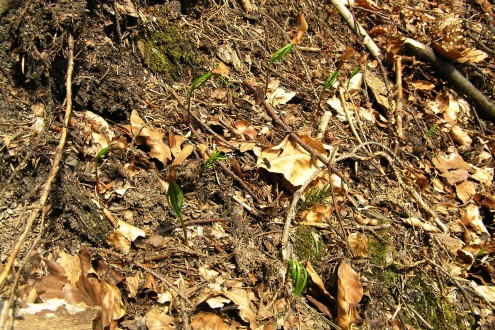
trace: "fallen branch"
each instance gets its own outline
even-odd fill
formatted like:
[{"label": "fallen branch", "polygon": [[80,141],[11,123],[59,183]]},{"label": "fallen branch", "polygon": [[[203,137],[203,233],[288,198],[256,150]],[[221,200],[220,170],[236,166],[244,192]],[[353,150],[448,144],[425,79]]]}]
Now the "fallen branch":
[{"label": "fallen branch", "polygon": [[357,35],[362,38],[362,42],[375,59],[380,59],[383,57],[378,47],[361,25],[355,20],[353,15],[341,1],[342,0],[331,0],[332,3],[336,8],[353,31]]},{"label": "fallen branch", "polygon": [[407,55],[415,56],[422,60],[430,63],[432,67],[436,69],[440,75],[451,83],[458,91],[466,96],[472,103],[476,112],[477,112],[483,117],[492,121],[495,121],[495,105],[465,77],[448,61],[442,58],[434,52],[432,48],[428,46],[409,38],[407,38],[403,48]]}]

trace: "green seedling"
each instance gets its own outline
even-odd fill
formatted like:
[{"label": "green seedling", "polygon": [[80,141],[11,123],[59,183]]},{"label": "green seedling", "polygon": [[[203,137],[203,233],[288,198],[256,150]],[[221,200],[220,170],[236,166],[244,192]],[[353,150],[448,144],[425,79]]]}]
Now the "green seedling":
[{"label": "green seedling", "polygon": [[318,112],[321,108],[321,101],[323,97],[324,92],[329,88],[335,84],[338,78],[339,74],[339,70],[336,70],[326,79],[322,86],[322,90],[319,96],[318,105]]},{"label": "green seedling", "polygon": [[439,126],[436,124],[434,124],[428,131],[426,135],[426,139],[428,139],[435,133]]},{"label": "green seedling", "polygon": [[203,164],[201,169],[201,173],[212,166],[212,165],[218,161],[224,161],[228,158],[219,151],[215,151]]},{"label": "green seedling", "polygon": [[110,151],[110,146],[107,146],[99,151],[95,158],[95,170],[96,182],[96,186],[97,184],[98,186],[99,180],[98,166],[100,158],[102,157]]},{"label": "green seedling", "polygon": [[179,219],[181,223],[183,229],[184,235],[184,241],[187,246],[188,244],[187,233],[183,216],[182,211],[184,203],[184,197],[183,192],[179,185],[175,181],[169,182],[169,187],[167,193],[169,206],[171,207],[173,211]]},{"label": "green seedling", "polygon": [[299,297],[306,286],[308,274],[304,266],[299,262],[294,260],[290,260],[289,263],[289,267],[290,273],[292,280],[293,285],[294,293],[296,297]]},{"label": "green seedling", "polygon": [[212,72],[209,72],[197,78],[192,84],[188,93],[187,104],[187,113],[188,117],[187,118],[188,124],[190,124],[190,117],[191,111],[190,113],[191,105],[191,101],[194,91],[201,87],[203,85],[211,78],[213,74]]},{"label": "green seedling", "polygon": [[347,89],[349,89],[349,85],[352,78],[359,73],[360,69],[359,65],[358,67],[355,67],[349,76],[347,84]]},{"label": "green seedling", "polygon": [[271,57],[269,61],[269,64],[267,69],[265,85],[265,96],[267,93],[269,77],[271,69],[271,65],[277,61],[284,59],[292,50],[294,46],[294,44],[293,43],[289,43],[284,46],[276,51]]}]

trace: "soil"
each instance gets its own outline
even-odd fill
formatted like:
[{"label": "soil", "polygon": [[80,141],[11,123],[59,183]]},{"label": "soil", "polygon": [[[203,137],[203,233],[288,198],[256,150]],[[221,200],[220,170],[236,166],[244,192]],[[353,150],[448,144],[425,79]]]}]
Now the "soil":
[{"label": "soil", "polygon": [[[461,35],[469,50],[482,47],[468,35],[472,34],[485,45],[483,61],[454,64],[493,104],[495,83],[495,40],[490,33],[490,11],[472,2],[460,8],[442,1],[391,2],[358,1],[352,12],[385,54],[384,60],[373,59],[360,38],[355,35],[329,1],[257,1],[251,10],[241,1],[82,1],[49,1],[31,0],[7,7],[0,20],[0,248],[2,301],[10,301],[0,319],[28,329],[28,318],[16,317],[18,309],[56,297],[75,304],[83,301],[102,310],[89,318],[87,328],[176,329],[317,329],[346,328],[345,318],[357,329],[493,329],[494,254],[493,181],[494,124],[470,105],[464,96],[426,64],[404,57],[402,137],[393,113],[398,93],[393,55],[402,54],[395,47],[398,37],[410,37],[432,46],[436,18],[448,14],[464,23]],[[268,159],[267,152],[295,132],[328,158],[333,147],[331,162],[337,171],[326,171],[303,191],[286,175],[297,165],[301,176],[312,169],[296,160],[286,162],[284,171],[276,172],[277,159]],[[308,272],[309,280],[300,298],[294,296],[286,252]],[[270,57],[297,34],[301,12],[310,26],[300,42],[286,58],[270,64]],[[278,81],[284,101],[274,105],[275,112],[289,128],[285,130],[264,107],[266,77],[270,82],[268,97],[273,93],[272,83]],[[353,105],[351,117],[333,104],[340,99],[338,86],[322,91],[322,83],[337,70],[340,87],[350,91],[341,97]],[[183,201],[178,215],[171,204],[170,187],[174,182],[182,189]],[[203,85],[193,89],[195,79],[215,69],[222,61],[229,72],[216,73]],[[111,304],[93,288],[108,285],[116,290]],[[368,78],[352,90],[349,80],[356,67]],[[126,241],[115,233],[124,223],[133,227],[128,231],[140,234]],[[74,41],[71,93],[67,87],[71,37]],[[443,155],[460,155],[462,162],[440,164],[436,160]],[[74,256],[80,268],[75,278],[64,263]],[[194,149],[183,162],[173,163],[188,144]],[[289,224],[291,201],[302,196]],[[347,289],[360,296],[356,303],[342,292]],[[225,157],[206,164],[215,150]],[[376,93],[376,79],[386,91],[380,98]],[[326,115],[331,116],[324,131],[319,128]],[[289,250],[283,240],[286,228],[289,232]],[[61,148],[57,148],[65,130],[68,136]],[[68,126],[63,120],[70,107]],[[352,268],[342,275],[343,264]],[[473,211],[476,224],[466,214]],[[62,159],[54,170],[58,153]],[[67,312],[57,314],[68,321]],[[221,295],[224,302],[211,301]],[[41,198],[48,187],[47,201]],[[458,105],[454,116],[448,111]]]}]

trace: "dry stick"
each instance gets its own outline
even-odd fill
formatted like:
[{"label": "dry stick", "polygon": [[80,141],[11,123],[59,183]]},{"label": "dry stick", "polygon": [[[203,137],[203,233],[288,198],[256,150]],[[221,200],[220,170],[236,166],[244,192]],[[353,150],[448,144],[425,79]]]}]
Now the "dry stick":
[{"label": "dry stick", "polygon": [[[182,317],[182,325],[184,330],[190,330],[191,328],[189,322],[189,318],[186,307],[185,301],[184,299],[180,299],[180,305]],[[182,295],[182,296],[186,296],[185,291],[184,280],[180,274],[179,273],[180,278],[179,285],[179,289]]]},{"label": "dry stick", "polygon": [[344,89],[340,88],[339,91],[340,100],[345,113],[347,119],[351,130],[353,134],[358,141],[361,146],[363,143],[362,139],[361,138],[357,132],[352,119],[351,117],[345,101],[343,90]]},{"label": "dry stick", "polygon": [[4,269],[0,275],[0,289],[4,286],[5,282],[22,245],[32,227],[34,222],[38,216],[40,211],[44,208],[50,192],[53,181],[54,181],[59,169],[59,165],[62,158],[62,154],[65,144],[68,131],[69,121],[72,110],[72,77],[74,62],[73,52],[74,50],[74,41],[72,36],[69,32],[68,39],[69,54],[66,81],[66,109],[64,119],[64,123],[59,143],[55,151],[53,162],[47,181],[44,186],[37,206],[28,218],[24,232],[19,237],[5,265]]},{"label": "dry stick", "polygon": [[[262,101],[262,105],[272,119],[288,133],[291,138],[304,149],[314,157],[319,160],[334,173],[338,176],[348,185],[348,181],[344,174],[339,170],[330,164],[329,160],[324,157],[321,153],[317,152],[314,148],[302,141],[300,137],[296,134],[292,132],[290,128],[285,124],[275,112],[272,106],[265,101]],[[256,93],[255,88],[248,82],[244,81],[244,85],[250,90],[254,93]]]},{"label": "dry stick", "polygon": [[352,14],[343,3],[339,0],[331,0],[332,3],[337,9],[354,33],[363,38],[362,42],[375,59],[381,59],[382,55],[378,47],[370,37],[364,29],[354,18]]},{"label": "dry stick", "polygon": [[492,121],[495,121],[495,105],[465,77],[448,61],[439,56],[428,46],[409,38],[407,38],[403,48],[408,55],[414,55],[422,60],[430,63],[432,67],[436,69],[440,75],[446,79],[472,102],[474,106],[475,112],[479,112],[480,115]]},{"label": "dry stick", "polygon": [[297,204],[301,197],[303,193],[311,182],[317,177],[324,168],[320,168],[315,171],[307,181],[294,193],[292,201],[287,212],[286,218],[282,234],[281,244],[282,246],[282,255],[283,261],[288,261],[292,259],[292,252],[289,245],[289,235],[292,221],[296,214]]},{"label": "dry stick", "polygon": [[402,114],[403,104],[403,99],[402,76],[402,66],[401,62],[402,60],[401,56],[396,56],[395,60],[396,60],[395,64],[396,70],[396,79],[397,95],[395,113],[396,124],[397,130],[397,134],[398,138],[402,140],[403,138]]}]

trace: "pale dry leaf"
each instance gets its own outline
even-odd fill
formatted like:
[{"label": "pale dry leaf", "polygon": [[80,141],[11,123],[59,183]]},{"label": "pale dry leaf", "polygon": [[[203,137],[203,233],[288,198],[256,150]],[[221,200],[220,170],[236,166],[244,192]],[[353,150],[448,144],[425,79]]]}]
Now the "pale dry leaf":
[{"label": "pale dry leaf", "polygon": [[469,173],[473,172],[472,166],[463,160],[461,156],[456,152],[445,153],[440,151],[432,160],[435,167],[439,170],[441,174],[447,181],[451,186],[457,183],[465,180],[469,177]]},{"label": "pale dry leaf", "polygon": [[422,80],[419,80],[412,82],[412,86],[416,89],[428,91],[434,90],[436,86],[432,83],[428,81]]},{"label": "pale dry leaf", "polygon": [[131,242],[125,237],[123,233],[116,230],[114,232],[109,235],[108,244],[112,245],[119,251],[125,254],[129,253],[131,246]]},{"label": "pale dry leaf", "polygon": [[485,167],[481,168],[474,166],[473,165],[474,171],[474,172],[471,176],[471,178],[479,182],[483,185],[488,187],[489,186],[490,186],[494,178],[494,169],[489,167]]},{"label": "pale dry leaf", "polygon": [[75,287],[82,273],[81,270],[80,257],[76,255],[76,256],[71,255],[61,250],[58,252],[59,256],[56,262],[63,268],[65,275],[72,286]]},{"label": "pale dry leaf", "polygon": [[225,305],[231,302],[231,300],[225,297],[221,296],[216,296],[206,300],[206,302],[212,309],[221,308]]},{"label": "pale dry leaf", "polygon": [[191,322],[191,326],[192,330],[228,330],[231,328],[225,324],[222,318],[214,313],[206,312],[201,311],[195,316]]},{"label": "pale dry leaf", "polygon": [[255,299],[253,294],[244,289],[235,288],[229,291],[222,292],[222,295],[226,297],[236,304],[239,311],[239,315],[241,319],[250,324],[250,327],[254,329],[258,327],[256,315],[251,306],[251,300]]},{"label": "pale dry leaf", "polygon": [[273,106],[282,105],[286,104],[297,94],[294,92],[290,92],[284,91],[286,90],[281,87],[277,87],[273,92],[268,94],[267,96],[268,102],[269,103]]},{"label": "pale dry leaf", "polygon": [[471,204],[460,210],[461,219],[464,225],[469,226],[479,233],[488,233],[487,229],[483,223],[481,214],[478,206]]},{"label": "pale dry leaf", "polygon": [[368,240],[366,235],[362,233],[352,233],[348,236],[348,240],[349,246],[354,255],[360,257],[366,257],[367,255],[368,244]]},{"label": "pale dry leaf", "polygon": [[456,190],[456,194],[459,199],[464,203],[467,203],[472,197],[476,192],[477,184],[474,182],[467,180],[466,180],[455,186]]},{"label": "pale dry leaf", "polygon": [[488,59],[488,54],[481,50],[473,48],[468,48],[461,52],[461,57],[457,59],[457,62],[464,63],[478,63],[483,62],[487,57]]},{"label": "pale dry leaf", "polygon": [[481,286],[477,286],[474,288],[476,292],[488,301],[492,303],[495,303],[495,287],[493,286],[483,286],[479,285]]},{"label": "pale dry leaf", "polygon": [[[150,149],[149,156],[158,159],[162,164],[166,165],[168,161],[172,158],[170,148],[163,142],[165,134],[161,131],[153,129],[142,120],[136,110],[133,110],[131,114],[130,123],[130,130],[135,140],[136,144],[141,145],[146,144]],[[129,125],[126,126],[129,128]]]},{"label": "pale dry leaf", "polygon": [[148,330],[176,330],[175,322],[173,317],[161,311],[158,306],[155,306],[149,310],[145,315],[146,319],[146,325]]},{"label": "pale dry leaf", "polygon": [[368,87],[369,87],[377,103],[385,109],[390,110],[390,104],[387,95],[388,95],[386,86],[384,82],[379,78],[375,75],[367,71],[364,77]]},{"label": "pale dry leaf", "polygon": [[456,125],[454,125],[451,130],[451,136],[454,141],[458,144],[463,147],[470,147],[472,143],[472,140],[467,132],[464,131],[460,126]]},{"label": "pale dry leaf", "polygon": [[127,276],[125,280],[127,289],[129,293],[128,296],[130,298],[135,298],[137,294],[140,281],[140,276],[136,275],[132,276]]},{"label": "pale dry leaf", "polygon": [[118,320],[126,314],[124,304],[123,305],[120,289],[116,287],[116,286],[105,281],[102,281],[102,286],[101,290],[102,296],[102,306],[101,304],[102,312],[102,318],[107,314],[111,317],[111,321]]},{"label": "pale dry leaf", "polygon": [[129,224],[124,221],[120,220],[118,220],[118,226],[116,230],[117,231],[123,234],[128,240],[132,242],[138,237],[146,237],[146,233],[141,229],[139,228]]},{"label": "pale dry leaf", "polygon": [[321,278],[313,267],[310,261],[308,261],[306,265],[306,269],[308,274],[312,281],[321,291],[330,301],[334,301],[335,299],[327,290],[325,287],[323,282]]},{"label": "pale dry leaf", "polygon": [[[264,150],[258,159],[257,166],[264,168],[268,171],[274,173],[281,173],[293,186],[299,186],[306,182],[322,164],[320,161],[314,162],[310,154],[286,135],[286,138],[278,145],[270,149]],[[327,157],[326,148],[330,149],[333,147],[324,146],[321,142],[317,141],[306,135],[301,135],[300,138],[305,142],[313,147],[317,151]]]},{"label": "pale dry leaf", "polygon": [[220,62],[217,66],[212,72],[212,74],[217,75],[219,75],[224,77],[228,76],[229,72],[229,68],[222,62]]},{"label": "pale dry leaf", "polygon": [[357,305],[360,301],[363,295],[363,289],[358,275],[354,270],[347,262],[346,260],[343,260],[338,269],[338,283],[337,304],[338,302],[337,311],[337,324],[341,329],[346,330],[350,329],[354,322],[357,316]]}]

